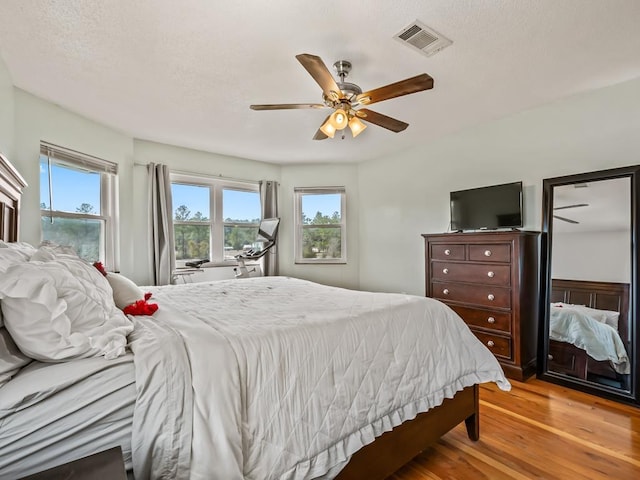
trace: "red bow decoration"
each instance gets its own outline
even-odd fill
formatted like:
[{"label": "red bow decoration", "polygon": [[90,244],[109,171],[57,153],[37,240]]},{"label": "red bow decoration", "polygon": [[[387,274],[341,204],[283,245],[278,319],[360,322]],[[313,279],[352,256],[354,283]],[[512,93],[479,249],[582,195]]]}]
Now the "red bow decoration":
[{"label": "red bow decoration", "polygon": [[98,261],[96,262],[94,262],[93,265],[102,275],[106,277],[107,275],[107,273],[102,263]]},{"label": "red bow decoration", "polygon": [[123,312],[128,315],[153,315],[158,309],[158,305],[146,302],[151,298],[152,294],[148,292],[149,293],[145,293],[143,300],[139,300],[123,309]]}]

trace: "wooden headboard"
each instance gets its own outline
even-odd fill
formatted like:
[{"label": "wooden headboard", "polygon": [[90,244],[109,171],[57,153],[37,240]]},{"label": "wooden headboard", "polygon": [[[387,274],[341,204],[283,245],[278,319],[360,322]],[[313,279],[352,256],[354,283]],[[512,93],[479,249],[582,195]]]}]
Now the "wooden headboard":
[{"label": "wooden headboard", "polygon": [[20,202],[22,191],[27,185],[24,179],[7,159],[4,155],[0,154],[0,240],[9,241],[18,241],[18,236],[19,222]]},{"label": "wooden headboard", "polygon": [[587,281],[552,279],[551,294],[550,301],[582,305],[597,309],[615,311],[620,312],[618,330],[623,341],[627,346],[629,339],[629,295],[630,285],[626,283]]}]

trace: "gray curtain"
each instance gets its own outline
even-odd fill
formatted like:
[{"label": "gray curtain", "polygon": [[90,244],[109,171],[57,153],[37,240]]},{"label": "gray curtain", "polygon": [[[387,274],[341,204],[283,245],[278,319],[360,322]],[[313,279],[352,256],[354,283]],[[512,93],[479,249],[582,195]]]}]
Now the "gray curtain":
[{"label": "gray curtain", "polygon": [[175,251],[173,231],[170,173],[167,165],[148,163],[149,195],[150,229],[151,235],[151,253],[153,269],[153,279],[154,285],[166,285],[171,283],[175,262]]},{"label": "gray curtain", "polygon": [[[260,191],[261,211],[262,218],[274,218],[278,217],[278,184],[274,181],[260,181],[259,187]],[[279,274],[278,266],[277,239],[276,244],[270,249],[268,253],[262,257],[262,263],[261,267],[264,276],[274,276]]]}]

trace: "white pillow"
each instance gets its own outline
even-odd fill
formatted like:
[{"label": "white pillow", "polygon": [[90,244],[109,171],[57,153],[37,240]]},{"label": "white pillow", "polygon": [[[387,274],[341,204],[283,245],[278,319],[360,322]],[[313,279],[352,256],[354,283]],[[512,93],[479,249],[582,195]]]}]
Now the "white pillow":
[{"label": "white pillow", "polygon": [[8,248],[16,250],[20,252],[25,256],[27,260],[36,252],[36,248],[30,244],[25,242],[6,242],[0,240],[0,248]]},{"label": "white pillow", "polygon": [[0,388],[6,383],[24,366],[30,363],[32,359],[25,356],[18,348],[5,328],[0,328]]},{"label": "white pillow", "polygon": [[132,323],[113,303],[111,287],[95,268],[79,259],[68,256],[62,256],[46,262],[32,261],[11,267],[0,279],[0,295],[6,328],[22,352],[32,358],[43,361],[61,361],[73,358],[100,356],[110,359],[124,354],[128,335],[133,329]]},{"label": "white pillow", "polygon": [[[18,264],[27,262],[35,250],[32,246],[31,248],[33,252],[26,249],[18,248],[19,244],[11,243],[0,241],[0,274],[4,274],[11,266]],[[2,313],[0,309],[0,327],[4,325]]]},{"label": "white pillow", "polygon": [[68,245],[62,245],[52,242],[48,240],[43,240],[38,248],[39,249],[47,249],[56,254],[69,254],[75,257],[79,257],[76,252],[74,248]]},{"label": "white pillow", "polygon": [[18,249],[8,248],[0,248],[0,273],[6,272],[11,266],[29,261],[29,257],[24,253]]},{"label": "white pillow", "polygon": [[618,331],[619,312],[613,311],[594,309],[586,306],[580,305],[573,306],[574,307],[600,322],[609,325]]},{"label": "white pillow", "polygon": [[132,281],[126,277],[117,273],[108,272],[106,278],[112,289],[113,293],[113,299],[117,307],[121,310],[139,300],[144,300],[144,292]]},{"label": "white pillow", "polygon": [[46,245],[38,248],[36,252],[32,255],[30,260],[34,262],[55,262],[64,266],[75,275],[78,275],[87,281],[93,284],[97,288],[110,296],[112,295],[112,290],[105,278],[95,267],[79,257],[71,250],[66,247],[53,247]]},{"label": "white pillow", "polygon": [[619,316],[619,312],[606,310],[594,309],[584,305],[570,304],[559,302],[554,304],[565,308],[573,309],[584,314],[601,323],[604,323],[610,326],[616,330],[618,330]]}]

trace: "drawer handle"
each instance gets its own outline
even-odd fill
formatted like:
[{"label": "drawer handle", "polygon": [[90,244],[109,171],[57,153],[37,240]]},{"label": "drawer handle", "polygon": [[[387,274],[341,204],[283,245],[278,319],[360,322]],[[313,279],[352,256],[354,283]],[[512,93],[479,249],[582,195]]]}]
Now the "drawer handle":
[{"label": "drawer handle", "polygon": [[486,250],[485,249],[484,254],[486,257],[490,257],[492,254],[491,250]]},{"label": "drawer handle", "polygon": [[445,249],[444,254],[448,256],[452,253],[451,252],[450,249]]},{"label": "drawer handle", "polygon": [[493,301],[495,298],[496,297],[492,294],[490,294],[487,296],[488,300]]},{"label": "drawer handle", "polygon": [[488,317],[487,322],[491,324],[494,324],[495,322],[496,321],[494,317]]},{"label": "drawer handle", "polygon": [[495,275],[496,274],[492,271],[489,271],[487,274],[488,277],[493,278]]},{"label": "drawer handle", "polygon": [[495,343],[491,340],[490,339],[487,343],[488,346],[490,347],[494,347],[495,345]]},{"label": "drawer handle", "polygon": [[448,268],[445,268],[441,271],[445,274],[448,274],[449,272]]},{"label": "drawer handle", "polygon": [[443,291],[444,296],[445,295],[448,295],[449,294],[449,290],[445,288]]},{"label": "drawer handle", "polygon": [[549,361],[553,361],[554,359],[553,355],[549,354],[548,355],[548,359]]}]

